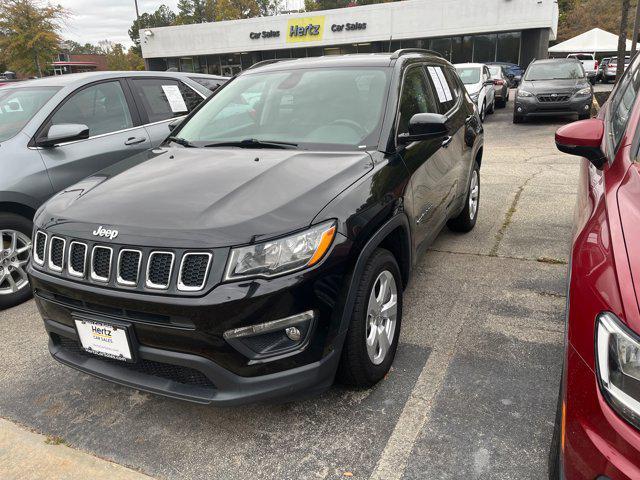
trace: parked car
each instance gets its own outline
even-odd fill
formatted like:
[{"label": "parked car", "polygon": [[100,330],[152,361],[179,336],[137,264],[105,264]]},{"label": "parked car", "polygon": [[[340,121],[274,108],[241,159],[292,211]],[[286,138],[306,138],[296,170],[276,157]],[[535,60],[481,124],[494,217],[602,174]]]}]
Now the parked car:
[{"label": "parked car", "polygon": [[[603,72],[603,76],[602,81],[604,83],[608,83],[616,80],[617,72],[617,63],[618,61],[616,57],[612,57],[609,61],[606,67]],[[625,70],[629,66],[630,62],[630,58],[628,55],[625,59]]]},{"label": "parked car", "polygon": [[580,62],[574,59],[547,59],[532,62],[527,69],[520,86],[517,91],[514,104],[513,123],[522,123],[527,117],[538,116],[553,116],[573,114],[577,115],[579,119],[589,118],[593,101],[593,88],[586,76]]},{"label": "parked car", "polygon": [[596,78],[598,70],[598,62],[595,58],[593,54],[581,53],[577,53],[573,54],[570,54],[566,57],[576,59],[580,61],[586,74],[588,79],[592,85],[596,83]]},{"label": "parked car", "polygon": [[556,143],[561,151],[582,157],[579,178],[575,224],[568,273],[565,344],[562,379],[550,459],[551,479],[583,480],[592,479],[631,480],[640,478],[640,312],[638,300],[640,292],[640,170],[638,162],[638,146],[640,127],[640,58],[636,56],[633,62],[616,87],[596,118],[566,125],[556,132]]},{"label": "parked car", "polygon": [[493,81],[495,93],[495,104],[497,108],[505,108],[508,101],[510,92],[509,87],[509,80],[506,75],[505,68],[497,65],[490,65],[488,67]]},{"label": "parked car", "polygon": [[495,90],[493,81],[487,65],[476,63],[464,63],[455,65],[458,74],[471,98],[478,108],[481,120],[484,121],[486,114],[492,114],[495,109]]},{"label": "parked car", "polygon": [[601,59],[598,65],[598,70],[596,76],[596,81],[603,81],[604,73],[605,70],[608,64],[611,59],[610,57],[606,57]]},{"label": "parked car", "polygon": [[[336,56],[282,60],[244,70],[176,128],[164,146],[107,169],[58,194],[39,210],[35,220],[35,247],[29,274],[56,361],[117,383],[181,399],[223,405],[306,394],[330,387],[337,373],[342,382],[365,387],[374,384],[386,375],[395,356],[402,319],[403,292],[417,259],[444,226],[463,233],[474,228],[478,214],[483,141],[482,124],[452,65],[438,56],[408,48],[391,54]],[[250,98],[256,110],[251,122],[229,124],[225,109],[239,100]]]},{"label": "parked car", "polygon": [[505,68],[507,77],[510,81],[510,87],[514,88],[518,86],[524,73],[524,69],[520,66],[516,64],[505,62],[490,62],[486,65],[497,65],[501,66]]},{"label": "parked car", "polygon": [[4,255],[15,260],[8,272],[0,273],[0,309],[14,305],[30,297],[25,267],[31,243],[32,219],[37,208],[55,193],[103,168],[160,144],[169,134],[168,123],[190,112],[212,93],[186,75],[155,72],[97,72],[56,76],[0,87],[0,142],[2,153],[0,161],[0,230],[2,237],[0,248]]},{"label": "parked car", "polygon": [[196,75],[189,75],[190,79],[198,83],[213,92],[215,91],[227,82],[230,79],[227,77],[211,75],[204,75],[198,74]]}]

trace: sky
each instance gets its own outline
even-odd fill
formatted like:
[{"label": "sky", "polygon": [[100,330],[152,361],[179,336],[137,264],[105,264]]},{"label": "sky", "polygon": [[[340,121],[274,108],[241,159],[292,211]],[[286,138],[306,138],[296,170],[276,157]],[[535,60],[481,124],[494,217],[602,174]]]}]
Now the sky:
[{"label": "sky", "polygon": [[[132,44],[127,32],[135,18],[135,7],[134,0],[56,0],[51,3],[59,4],[66,8],[70,14],[63,27],[61,33],[63,38],[73,40],[82,44],[87,43],[96,43],[106,39],[116,43],[122,43],[128,46]],[[140,15],[144,12],[152,12],[164,3],[176,12],[178,0],[138,0]],[[289,0],[284,4],[289,4],[289,8],[298,8],[304,2],[301,0]]]}]

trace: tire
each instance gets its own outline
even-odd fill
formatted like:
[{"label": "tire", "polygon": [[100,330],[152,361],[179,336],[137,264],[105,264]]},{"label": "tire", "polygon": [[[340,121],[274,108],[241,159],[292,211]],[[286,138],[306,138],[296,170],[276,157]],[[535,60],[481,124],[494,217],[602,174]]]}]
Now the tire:
[{"label": "tire", "polygon": [[[395,258],[387,249],[377,248],[369,258],[357,285],[356,298],[336,377],[340,383],[356,387],[371,387],[384,378],[391,366],[397,349],[402,317],[402,282],[399,268]],[[390,317],[385,320],[383,316],[376,319],[369,314],[369,305],[373,302],[374,309],[379,304],[374,299],[380,295],[381,278],[385,279],[390,287],[395,286],[396,298],[395,322],[391,328]],[[383,344],[378,341],[384,337],[389,343],[386,353],[382,355]],[[371,322],[381,322],[377,328],[385,328],[376,335]],[[391,303],[392,288],[382,296],[382,301],[390,294],[386,304]],[[369,343],[368,338],[374,339]]]},{"label": "tire", "polygon": [[560,388],[557,405],[553,434],[550,447],[548,463],[548,468],[549,480],[561,480],[561,466],[560,462],[561,436],[562,408],[562,388]]},{"label": "tire", "polygon": [[591,118],[591,114],[589,113],[585,114],[579,114],[578,117],[579,120],[584,120],[589,119]]},{"label": "tire", "polygon": [[491,104],[490,107],[487,112],[489,114],[493,114],[495,111],[495,99],[494,99]]},{"label": "tire", "polygon": [[[0,280],[0,310],[17,305],[31,298],[32,293],[25,275],[26,263],[30,255],[30,247],[33,224],[29,219],[12,213],[0,213]],[[10,251],[14,231],[16,233],[17,245],[21,251],[17,253]],[[24,250],[27,240],[29,244],[29,248]]]},{"label": "tire", "polygon": [[519,115],[514,112],[513,117],[513,123],[516,124],[524,123],[525,119],[523,116]]},{"label": "tire", "polygon": [[[448,221],[447,226],[452,230],[458,232],[468,232],[472,230],[476,224],[480,201],[480,177],[479,166],[477,162],[474,162],[474,167],[470,176],[469,185],[465,199],[465,206],[461,213],[456,217]],[[474,202],[470,201],[474,197]]]}]

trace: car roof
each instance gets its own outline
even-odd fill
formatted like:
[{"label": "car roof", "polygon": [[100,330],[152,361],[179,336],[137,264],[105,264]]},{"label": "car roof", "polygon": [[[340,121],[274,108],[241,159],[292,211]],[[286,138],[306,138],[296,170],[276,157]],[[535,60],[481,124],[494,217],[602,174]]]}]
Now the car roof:
[{"label": "car roof", "polygon": [[547,64],[554,63],[571,62],[575,62],[580,63],[580,61],[574,58],[551,58],[549,59],[538,59],[533,61],[532,64],[536,63],[537,64]]},{"label": "car roof", "polygon": [[399,55],[398,52],[384,53],[357,54],[334,55],[314,57],[308,57],[293,59],[283,59],[271,60],[257,63],[252,67],[242,72],[241,75],[250,74],[255,70],[262,72],[294,69],[315,68],[346,67],[390,67],[397,59],[418,58],[424,58],[438,63],[449,64],[446,60],[439,56],[431,52],[418,50],[412,51],[407,50]]},{"label": "car roof", "polygon": [[13,85],[26,86],[34,86],[38,87],[42,86],[63,87],[76,84],[81,84],[104,79],[127,77],[165,77],[169,78],[190,77],[204,77],[214,79],[227,80],[227,77],[196,73],[178,72],[140,71],[109,71],[107,72],[102,71],[98,72],[89,72],[59,75],[23,81]]}]

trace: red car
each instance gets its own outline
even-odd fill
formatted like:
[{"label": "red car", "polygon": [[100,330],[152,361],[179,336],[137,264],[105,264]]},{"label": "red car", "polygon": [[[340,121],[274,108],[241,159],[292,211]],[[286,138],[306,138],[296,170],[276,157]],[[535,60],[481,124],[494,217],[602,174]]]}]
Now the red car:
[{"label": "red car", "polygon": [[561,151],[582,157],[573,241],[570,259],[566,314],[567,322],[563,371],[556,424],[550,460],[550,477],[571,480],[605,480],[640,479],[640,165],[640,97],[640,58],[636,56],[596,118],[576,122],[560,128],[556,134],[556,144]]}]

